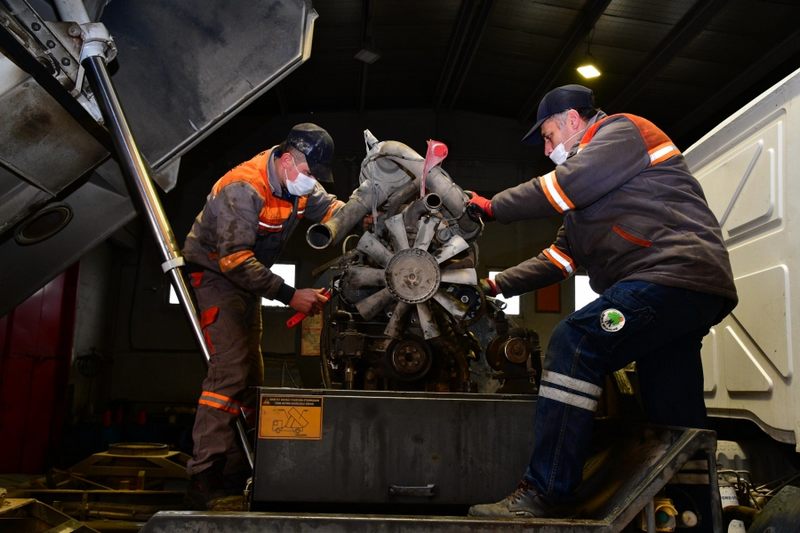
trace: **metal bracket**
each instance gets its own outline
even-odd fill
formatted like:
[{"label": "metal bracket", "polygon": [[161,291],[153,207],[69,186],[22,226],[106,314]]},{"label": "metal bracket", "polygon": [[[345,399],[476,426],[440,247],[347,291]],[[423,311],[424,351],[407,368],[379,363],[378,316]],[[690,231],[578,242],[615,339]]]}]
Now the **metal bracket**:
[{"label": "metal bracket", "polygon": [[116,56],[116,47],[104,25],[99,23],[78,24],[74,22],[45,22],[26,0],[2,0],[8,9],[2,25],[7,26],[16,39],[81,105],[97,123],[103,124],[102,114],[89,87],[84,85],[84,70],[80,63],[83,51],[88,45],[95,46],[101,45],[104,52],[108,50],[108,62]]}]

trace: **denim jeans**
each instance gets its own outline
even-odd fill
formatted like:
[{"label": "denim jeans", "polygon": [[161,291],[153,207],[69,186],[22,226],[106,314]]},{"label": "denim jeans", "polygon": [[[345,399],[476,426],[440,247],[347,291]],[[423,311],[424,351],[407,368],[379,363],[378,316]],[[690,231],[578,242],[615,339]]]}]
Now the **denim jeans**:
[{"label": "denim jeans", "polygon": [[525,479],[546,497],[554,502],[567,499],[581,481],[583,466],[590,448],[594,414],[606,375],[636,360],[643,405],[649,421],[659,424],[704,428],[706,413],[703,396],[703,375],[700,353],[703,336],[730,311],[731,301],[724,297],[640,281],[625,281],[613,285],[596,300],[562,320],[553,331],[545,357],[542,379],[534,423],[534,448]]}]

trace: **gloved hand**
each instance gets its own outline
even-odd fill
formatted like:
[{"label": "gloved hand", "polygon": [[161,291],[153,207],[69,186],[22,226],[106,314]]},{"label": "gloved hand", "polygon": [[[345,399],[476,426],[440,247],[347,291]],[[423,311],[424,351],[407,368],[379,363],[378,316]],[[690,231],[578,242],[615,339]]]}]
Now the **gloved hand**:
[{"label": "gloved hand", "polygon": [[472,191],[464,191],[470,198],[467,208],[470,213],[478,216],[485,221],[493,221],[494,217],[491,200],[481,196]]},{"label": "gloved hand", "polygon": [[485,295],[494,297],[501,293],[496,283],[492,280],[488,278],[484,278],[479,281],[479,288]]}]

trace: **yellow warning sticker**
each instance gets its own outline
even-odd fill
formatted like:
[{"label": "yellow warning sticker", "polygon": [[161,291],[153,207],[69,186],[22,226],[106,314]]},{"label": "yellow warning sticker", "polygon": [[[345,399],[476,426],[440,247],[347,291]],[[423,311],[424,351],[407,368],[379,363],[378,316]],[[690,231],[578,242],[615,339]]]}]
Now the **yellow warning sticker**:
[{"label": "yellow warning sticker", "polygon": [[263,395],[260,400],[259,438],[268,439],[281,439],[288,440],[293,439],[320,440],[322,436],[322,422],[323,398],[319,397],[284,396],[271,396]]}]

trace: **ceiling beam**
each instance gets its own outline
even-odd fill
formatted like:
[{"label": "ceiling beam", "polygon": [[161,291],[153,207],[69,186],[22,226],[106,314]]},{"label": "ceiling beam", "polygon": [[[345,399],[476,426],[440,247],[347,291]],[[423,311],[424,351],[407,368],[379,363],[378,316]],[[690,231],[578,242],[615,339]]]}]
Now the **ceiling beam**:
[{"label": "ceiling beam", "polygon": [[488,24],[489,17],[493,4],[493,0],[481,0],[477,8],[477,15],[471,28],[470,37],[466,48],[457,69],[457,76],[450,97],[448,108],[452,109],[458,100],[461,90],[471,68],[474,59]]},{"label": "ceiling beam", "polygon": [[452,33],[445,62],[441,70],[440,75],[435,94],[434,103],[434,108],[438,110],[444,99],[446,92],[451,80],[457,59],[462,53],[467,32],[467,27],[473,14],[473,3],[469,0],[462,0]]},{"label": "ceiling beam", "polygon": [[676,24],[670,32],[653,50],[644,62],[635,69],[636,73],[626,86],[619,91],[613,100],[604,106],[609,112],[613,112],[625,109],[646,85],[650,81],[689,43],[703,30],[714,15],[726,4],[728,0],[699,0]]},{"label": "ceiling beam", "polygon": [[[670,128],[670,135],[676,139],[691,136],[698,128],[745,95],[752,91],[752,87],[760,82],[771,77],[776,68],[800,54],[800,29],[795,31],[787,38],[772,48],[739,75],[719,90],[697,105],[695,109],[687,113],[685,118]],[[751,98],[755,98],[758,94],[754,94]],[[741,106],[748,102],[740,102]]]},{"label": "ceiling beam", "polygon": [[518,116],[521,121],[527,122],[535,112],[538,103],[559,77],[567,65],[567,60],[592,30],[597,21],[604,12],[611,0],[590,0],[571,28],[558,56],[552,61],[547,71],[534,90],[526,100]]},{"label": "ceiling beam", "polygon": [[461,4],[443,68],[437,85],[434,102],[434,108],[438,110],[444,105],[445,101],[449,96],[447,107],[452,108],[459,94],[470,68],[488,22],[488,16],[494,0],[463,0]]},{"label": "ceiling beam", "polygon": [[[362,5],[362,48],[368,48],[372,46],[372,0],[363,0]],[[368,70],[369,64],[363,61],[360,76],[360,85],[358,107],[360,113],[365,110],[367,86]]]}]

